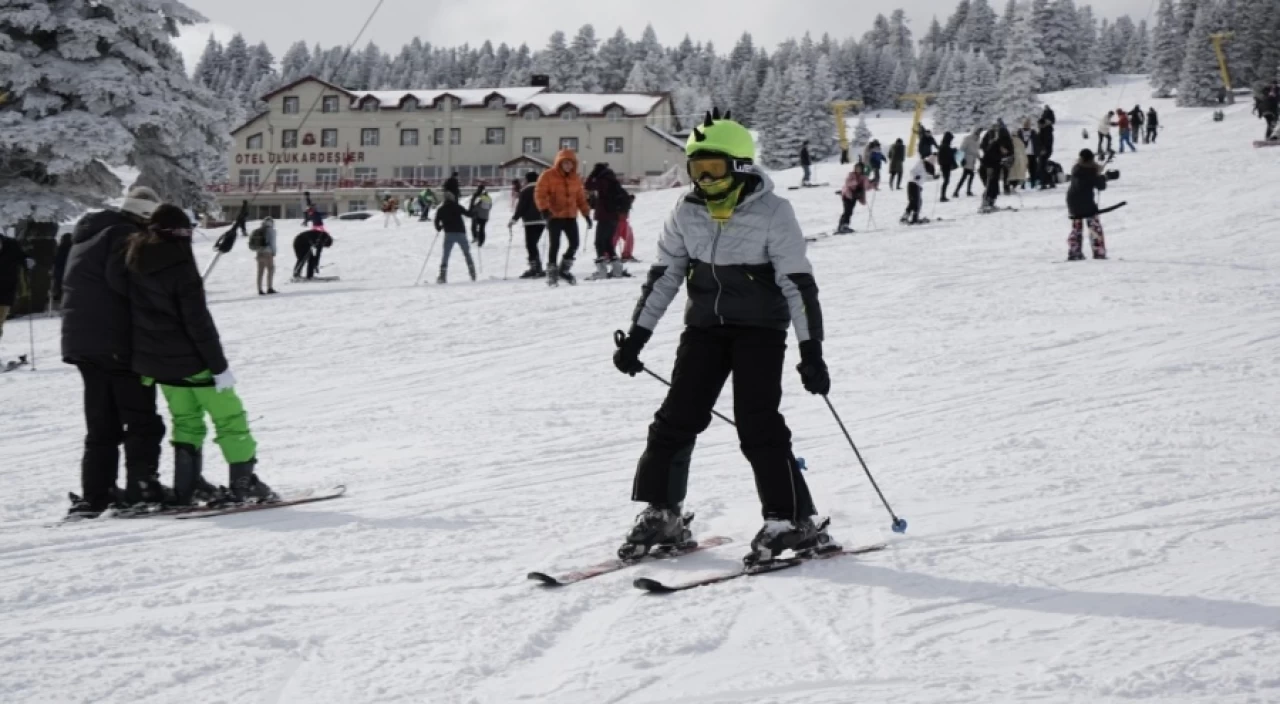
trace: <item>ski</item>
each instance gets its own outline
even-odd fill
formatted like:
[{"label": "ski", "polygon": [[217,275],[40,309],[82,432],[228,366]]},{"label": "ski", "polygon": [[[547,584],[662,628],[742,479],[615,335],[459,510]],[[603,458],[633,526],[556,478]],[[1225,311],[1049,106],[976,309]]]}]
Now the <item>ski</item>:
[{"label": "ski", "polygon": [[830,232],[823,231],[812,235],[806,235],[805,238],[806,242],[814,243],[820,240],[825,239],[831,236]]},{"label": "ski", "polygon": [[818,184],[813,184],[794,186],[789,186],[787,190],[798,190],[810,188],[817,188],[828,187],[832,184],[828,183],[820,183]]},{"label": "ski", "polygon": [[179,520],[207,518],[294,506],[336,499],[345,495],[346,489],[345,485],[337,485],[329,488],[309,490],[283,500],[269,503],[255,503],[241,504],[218,507],[208,507],[193,511],[182,512],[174,517]]},{"label": "ski", "polygon": [[679,549],[647,554],[637,559],[627,560],[617,558],[584,568],[553,575],[545,572],[530,572],[526,577],[548,587],[556,587],[565,586],[615,572],[647,562],[678,557],[722,546],[733,541],[730,537],[716,536],[693,542]]},{"label": "ski", "polygon": [[5,373],[13,371],[29,364],[28,359],[26,355],[22,355],[18,359],[7,362],[0,370],[0,373]]},{"label": "ski", "polygon": [[802,557],[781,558],[752,567],[744,567],[736,571],[715,576],[674,584],[667,584],[651,578],[638,578],[632,583],[635,588],[655,594],[665,594],[689,590],[734,580],[739,578],[776,572],[796,567],[815,560],[824,560],[847,555],[861,555],[880,551],[888,548],[887,544],[877,544]]},{"label": "ski", "polygon": [[316,276],[309,279],[300,277],[295,277],[291,278],[291,283],[323,283],[340,281],[340,276]]},{"label": "ski", "polygon": [[[1097,214],[1098,215],[1106,214],[1117,210],[1126,206],[1128,201],[1121,201],[1121,202],[1099,210]],[[1073,218],[1068,214],[1068,219],[1074,220],[1078,218]]]},{"label": "ski", "polygon": [[1257,140],[1252,143],[1255,148],[1263,148],[1275,146],[1280,146],[1280,139],[1273,139],[1271,140]]}]

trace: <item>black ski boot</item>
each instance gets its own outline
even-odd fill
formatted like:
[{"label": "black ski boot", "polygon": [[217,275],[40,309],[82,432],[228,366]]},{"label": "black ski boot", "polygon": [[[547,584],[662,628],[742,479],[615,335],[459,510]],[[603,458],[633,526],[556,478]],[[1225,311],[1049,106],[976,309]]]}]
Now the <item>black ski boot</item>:
[{"label": "black ski boot", "polygon": [[174,502],[181,506],[192,506],[213,504],[225,499],[224,492],[204,479],[202,475],[203,458],[201,450],[193,445],[182,443],[174,443],[175,461],[174,488]]},{"label": "black ski boot", "polygon": [[158,474],[154,469],[135,474],[131,472],[126,482],[123,500],[125,507],[128,511],[145,513],[158,511],[175,503],[175,497],[172,489],[163,485]]},{"label": "black ski boot", "polygon": [[75,521],[96,519],[103,513],[115,505],[115,497],[111,495],[106,495],[99,497],[81,497],[72,493],[68,495],[71,505],[64,520],[70,522]]},{"label": "black ski boot", "polygon": [[777,558],[783,551],[790,550],[799,557],[820,553],[840,550],[841,546],[827,533],[829,519],[822,519],[817,522],[811,517],[795,521],[788,519],[766,519],[764,525],[752,541],[750,553],[744,559],[744,563],[749,567],[767,563]]},{"label": "black ski boot", "polygon": [[230,484],[229,491],[233,500],[238,503],[273,503],[280,500],[279,496],[267,485],[260,480],[254,472],[257,460],[253,459],[243,463],[239,463],[230,465]]},{"label": "black ski boot", "polygon": [[541,263],[536,260],[530,260],[529,263],[530,268],[518,277],[521,279],[539,279],[545,277],[546,273],[543,269]]},{"label": "black ski boot", "polygon": [[436,281],[437,284],[447,284],[447,271],[443,267],[440,271]]},{"label": "black ski boot", "polygon": [[571,285],[576,285],[577,281],[571,271],[574,262],[574,258],[565,257],[562,261],[559,270],[559,278],[565,281]]},{"label": "black ski boot", "polygon": [[694,544],[689,526],[693,518],[693,514],[682,514],[680,504],[673,507],[650,504],[637,517],[635,523],[626,536],[626,541],[618,551],[619,558],[626,560],[637,559],[652,552],[674,551],[690,547]]}]

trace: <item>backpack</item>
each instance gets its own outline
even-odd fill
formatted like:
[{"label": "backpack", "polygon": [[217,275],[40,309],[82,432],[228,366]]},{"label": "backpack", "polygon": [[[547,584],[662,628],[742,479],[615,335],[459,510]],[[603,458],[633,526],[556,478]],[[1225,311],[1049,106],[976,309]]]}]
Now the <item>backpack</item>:
[{"label": "backpack", "polygon": [[254,230],[251,234],[248,240],[248,248],[252,251],[259,251],[267,248],[267,241],[265,229],[260,227]]}]

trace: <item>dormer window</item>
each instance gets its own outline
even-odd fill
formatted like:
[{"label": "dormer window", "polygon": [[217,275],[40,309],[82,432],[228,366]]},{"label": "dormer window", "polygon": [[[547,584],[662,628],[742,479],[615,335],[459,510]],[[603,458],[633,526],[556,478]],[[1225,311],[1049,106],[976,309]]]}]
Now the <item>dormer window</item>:
[{"label": "dormer window", "polygon": [[419,107],[419,103],[417,99],[411,96],[405,99],[402,103],[402,110],[405,112],[413,112],[417,111]]},{"label": "dormer window", "polygon": [[539,119],[541,112],[537,107],[531,107],[525,109],[522,113],[522,118],[530,121]]},{"label": "dormer window", "polygon": [[490,109],[500,110],[506,108],[506,102],[504,98],[500,96],[492,96],[487,100],[486,107]]},{"label": "dormer window", "polygon": [[361,110],[365,112],[377,112],[379,108],[378,101],[372,97],[366,97],[361,104]]},{"label": "dormer window", "polygon": [[576,108],[572,106],[565,106],[560,112],[560,120],[573,120],[577,118],[578,112]]},{"label": "dormer window", "polygon": [[621,107],[613,106],[606,111],[607,120],[611,122],[618,122],[622,120],[624,115]]},{"label": "dormer window", "polygon": [[437,109],[441,111],[456,109],[458,108],[459,104],[457,99],[451,96],[447,96],[440,98],[437,104]]}]

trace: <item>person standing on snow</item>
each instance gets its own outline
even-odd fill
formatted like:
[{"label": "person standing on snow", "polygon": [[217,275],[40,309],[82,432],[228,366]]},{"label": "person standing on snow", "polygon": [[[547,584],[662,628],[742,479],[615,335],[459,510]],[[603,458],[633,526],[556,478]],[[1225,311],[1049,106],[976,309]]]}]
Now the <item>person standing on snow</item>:
[{"label": "person standing on snow", "polygon": [[922,204],[922,198],[924,185],[927,178],[935,180],[939,178],[935,164],[935,157],[919,158],[911,171],[908,183],[908,206],[900,221],[901,223],[912,225],[921,223],[920,214]]},{"label": "person standing on snow", "polygon": [[1107,259],[1104,233],[1099,217],[1099,211],[1094,192],[1106,189],[1107,179],[1090,149],[1081,150],[1079,161],[1073,169],[1071,183],[1067,195],[1067,204],[1072,222],[1072,228],[1068,242],[1069,248],[1068,261],[1083,260],[1083,231],[1085,224],[1089,227],[1093,259]]},{"label": "person standing on snow", "polygon": [[1052,126],[1056,126],[1056,115],[1050,106],[1046,104],[1039,120],[1042,123],[1046,123]]},{"label": "person standing on snow", "polygon": [[436,203],[436,196],[432,190],[428,187],[424,187],[417,197],[420,209],[419,222],[430,222],[430,210]]},{"label": "person standing on snow", "polygon": [[1030,187],[1034,188],[1039,178],[1038,155],[1038,135],[1031,122],[1030,117],[1024,121],[1022,128],[1018,131],[1017,135],[1023,143],[1026,160],[1025,176],[1022,181],[1022,188]]},{"label": "person standing on snow", "polygon": [[936,153],[938,147],[938,143],[931,133],[922,123],[919,127],[919,138],[918,153],[920,157],[926,159]]},{"label": "person standing on snow", "polygon": [[1096,154],[1101,157],[1113,152],[1112,151],[1111,127],[1117,124],[1113,119],[1115,115],[1114,111],[1109,111],[1105,117],[1098,123],[1098,141]]},{"label": "person standing on snow", "polygon": [[1039,130],[1036,134],[1038,170],[1037,179],[1041,191],[1051,188],[1056,188],[1057,184],[1051,173],[1051,161],[1055,145],[1054,124],[1042,118],[1039,126]]},{"label": "person standing on snow", "polygon": [[901,190],[906,151],[903,141],[900,137],[890,148],[888,155],[890,179],[890,186],[891,190]]},{"label": "person standing on snow", "polygon": [[1157,112],[1153,106],[1148,111],[1146,121],[1146,125],[1147,139],[1148,143],[1155,144],[1158,135],[1159,121]]},{"label": "person standing on snow", "polygon": [[878,186],[881,181],[882,168],[886,159],[882,151],[882,146],[878,140],[873,140],[867,145],[863,159],[864,163],[870,170],[870,175],[873,182]]},{"label": "person standing on snow", "polygon": [[613,171],[606,165],[595,177],[593,184],[596,196],[594,209],[596,229],[595,237],[596,263],[596,272],[592,275],[592,279],[616,278],[629,276],[616,252],[615,245],[616,234],[623,218],[630,210],[632,197],[623,186]]},{"label": "person standing on snow", "polygon": [[945,132],[938,153],[938,164],[942,174],[939,202],[950,202],[947,196],[952,172],[957,168],[956,153],[953,145],[954,137],[953,132]]},{"label": "person standing on snow", "polygon": [[962,141],[961,150],[963,157],[963,172],[952,197],[958,198],[961,190],[965,188],[967,197],[973,197],[972,187],[976,173],[979,167],[980,155],[980,142],[981,132],[980,128],[975,127],[971,133]]},{"label": "person standing on snow", "polygon": [[983,181],[985,189],[982,212],[990,212],[996,210],[996,203],[1001,191],[1001,185],[1006,163],[1011,163],[1014,153],[1012,138],[1002,120],[998,120],[983,137],[981,145],[982,153],[981,164]]},{"label": "person standing on snow", "polygon": [[1143,128],[1145,120],[1144,113],[1140,106],[1136,105],[1134,110],[1129,113],[1129,119],[1131,130],[1132,141],[1146,143],[1145,139],[1146,137]]},{"label": "person standing on snow", "polygon": [[[64,293],[61,332],[62,361],[77,367],[83,382],[83,407],[86,429],[81,467],[81,496],[72,495],[68,518],[95,518],[120,500],[128,506],[172,503],[172,494],[159,479],[159,466],[166,426],[157,412],[155,387],[143,385],[141,376],[132,370],[133,345],[131,311],[124,248],[130,236],[143,230],[161,200],[151,188],[132,188],[118,209],[88,213],[75,226],[63,284]],[[118,494],[120,445],[124,447],[126,482],[122,498]]]},{"label": "person standing on snow", "polygon": [[539,177],[535,171],[528,171],[525,178],[526,186],[521,190],[509,228],[513,227],[517,221],[524,221],[525,243],[530,268],[519,277],[522,279],[537,279],[545,276],[540,257],[539,242],[545,228],[546,224],[535,200],[536,185]]},{"label": "person standing on snow", "polygon": [[876,189],[877,185],[866,176],[866,167],[860,160],[847,176],[843,187],[840,193],[842,199],[843,209],[836,232],[838,234],[850,234],[854,232],[850,225],[856,203],[867,204],[866,195],[867,191]]},{"label": "person standing on snow", "polygon": [[803,173],[801,185],[806,186],[811,185],[811,158],[808,147],[809,143],[806,139],[802,144],[799,156],[800,163]]},{"label": "person standing on snow", "polygon": [[472,242],[478,247],[483,247],[486,240],[486,229],[492,207],[492,199],[484,184],[479,184],[470,199],[468,213],[472,220]]},{"label": "person standing on snow", "polygon": [[814,521],[816,509],[792,451],[790,430],[779,411],[788,327],[794,327],[802,360],[797,368],[808,392],[826,396],[831,382],[822,353],[823,317],[804,237],[791,203],[775,194],[769,175],[754,166],[755,146],[747,128],[715,112],[693,130],[686,144],[687,170],[694,184],[692,191],[676,205],[664,226],[657,254],[634,313],[629,335],[619,332],[614,364],[623,373],[633,376],[646,370],[639,355],[684,282],[689,282],[684,329],[676,356],[672,385],[649,430],[646,448],[638,464],[631,499],[646,504],[618,552],[625,559],[645,554],[655,546],[684,545],[691,537],[683,507],[691,458],[697,436],[710,425],[712,408],[729,376],[733,375],[735,416],[742,449],[754,472],[765,524],[752,541],[747,564],[768,560],[785,550],[839,549],[826,530],[826,521]]},{"label": "person standing on snow", "polygon": [[179,505],[197,501],[209,486],[202,478],[202,450],[207,431],[205,415],[212,417],[216,440],[229,467],[228,497],[239,503],[277,502],[280,498],[256,475],[257,445],[251,434],[245,409],[234,389],[236,382],[225,357],[216,327],[208,309],[203,285],[191,248],[192,223],[180,208],[163,204],[152,213],[147,229],[129,236],[126,259],[132,326],[132,369],[148,383],[158,384],[170,408],[175,456],[174,494]]},{"label": "person standing on snow", "polygon": [[460,184],[458,171],[454,171],[444,184],[443,189],[444,193],[453,193],[456,202],[461,202]]},{"label": "person standing on snow", "polygon": [[1280,86],[1273,84],[1266,89],[1259,107],[1260,117],[1266,121],[1266,133],[1263,141],[1269,141],[1280,138],[1276,133],[1277,122],[1280,118]]},{"label": "person standing on snow", "polygon": [[383,198],[381,208],[384,214],[384,229],[389,227],[391,222],[394,221],[399,228],[401,224],[398,216],[399,206],[399,202],[394,196],[388,195]]},{"label": "person standing on snow", "polygon": [[[561,278],[572,285],[577,283],[571,271],[579,244],[577,217],[580,213],[585,218],[588,231],[593,227],[585,189],[578,171],[578,162],[576,154],[572,149],[562,149],[557,155],[553,167],[539,177],[534,194],[537,207],[547,224],[549,244],[547,263],[547,282],[553,286]],[[567,239],[567,248],[558,268],[555,263],[558,255],[561,234]]]},{"label": "person standing on snow", "polygon": [[1120,153],[1124,153],[1127,144],[1132,152],[1137,152],[1136,147],[1133,142],[1129,118],[1128,114],[1122,109],[1118,109],[1115,113],[1119,130],[1120,142]]},{"label": "person standing on snow", "polygon": [[[33,268],[34,263],[26,251],[15,238],[0,234],[0,340],[3,336],[3,328],[11,307],[15,304],[22,277]],[[35,311],[29,311],[29,315]]]},{"label": "person standing on snow", "polygon": [[[251,233],[248,242],[249,249],[255,253],[257,266],[256,281],[259,296],[278,293],[273,286],[275,267],[274,261],[277,253],[277,237],[273,218],[268,217],[263,220],[262,225]],[[265,275],[267,290],[263,290],[263,281]]]},{"label": "person standing on snow", "polygon": [[437,284],[447,284],[447,270],[452,251],[455,246],[462,248],[471,280],[476,281],[476,271],[467,238],[467,228],[462,218],[470,217],[467,211],[461,207],[451,191],[446,191],[444,200],[435,217],[435,225],[437,232],[443,232],[445,236],[442,259]]}]

